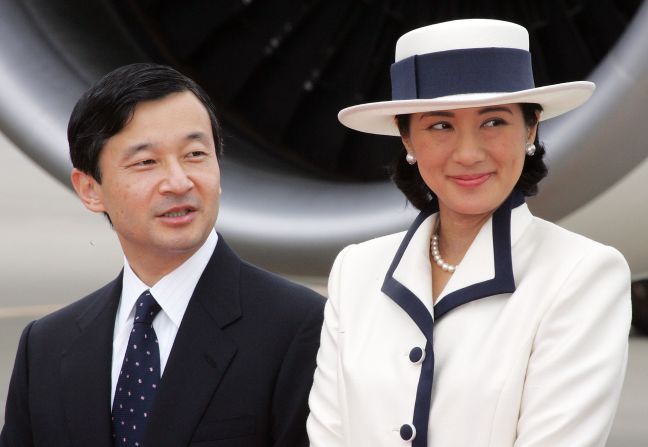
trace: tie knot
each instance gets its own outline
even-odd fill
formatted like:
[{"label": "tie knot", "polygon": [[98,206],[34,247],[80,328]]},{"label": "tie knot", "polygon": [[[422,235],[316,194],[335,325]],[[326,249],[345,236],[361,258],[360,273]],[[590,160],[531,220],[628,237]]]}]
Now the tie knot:
[{"label": "tie knot", "polygon": [[149,289],[141,294],[136,303],[136,307],[134,324],[140,323],[151,324],[153,320],[161,308],[155,299],[151,294]]}]

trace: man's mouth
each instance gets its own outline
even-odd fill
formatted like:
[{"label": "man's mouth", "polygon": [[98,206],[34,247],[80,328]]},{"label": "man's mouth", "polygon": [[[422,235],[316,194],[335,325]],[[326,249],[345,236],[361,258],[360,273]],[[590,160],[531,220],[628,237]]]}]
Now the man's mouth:
[{"label": "man's mouth", "polygon": [[191,205],[179,205],[181,206],[176,206],[168,209],[158,215],[158,217],[165,218],[181,218],[186,216],[196,211],[195,207]]},{"label": "man's mouth", "polygon": [[192,210],[186,209],[185,210],[169,212],[163,214],[163,217],[181,217],[187,215]]}]

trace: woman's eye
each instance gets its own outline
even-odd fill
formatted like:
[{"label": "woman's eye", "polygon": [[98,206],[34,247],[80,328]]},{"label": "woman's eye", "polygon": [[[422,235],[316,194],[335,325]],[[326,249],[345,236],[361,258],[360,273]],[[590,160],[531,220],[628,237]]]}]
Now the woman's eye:
[{"label": "woman's eye", "polygon": [[445,122],[440,122],[431,125],[428,127],[429,129],[438,130],[446,130],[451,129],[451,125],[449,123]]},{"label": "woman's eye", "polygon": [[485,127],[494,127],[505,124],[507,123],[502,119],[500,118],[494,118],[487,121],[482,125]]}]

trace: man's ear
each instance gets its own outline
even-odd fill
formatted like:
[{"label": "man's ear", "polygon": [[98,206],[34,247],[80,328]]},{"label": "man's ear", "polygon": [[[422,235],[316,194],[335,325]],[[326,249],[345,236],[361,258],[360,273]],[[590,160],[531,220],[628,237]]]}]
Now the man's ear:
[{"label": "man's ear", "polygon": [[86,208],[96,213],[106,212],[103,202],[101,191],[101,185],[94,177],[75,168],[72,169],[71,176],[71,182],[78,196]]}]

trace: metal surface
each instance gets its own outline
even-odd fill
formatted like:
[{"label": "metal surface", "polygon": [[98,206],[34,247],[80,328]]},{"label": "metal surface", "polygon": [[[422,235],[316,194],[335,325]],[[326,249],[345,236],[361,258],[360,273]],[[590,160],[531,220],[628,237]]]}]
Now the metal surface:
[{"label": "metal surface", "polygon": [[[397,190],[387,182],[351,183],[314,179],[278,160],[272,159],[250,143],[234,139],[229,142],[228,155],[223,162],[223,200],[217,227],[247,259],[283,272],[304,275],[326,274],[335,253],[346,244],[405,228],[414,213]],[[58,179],[68,184],[69,168],[65,130],[71,108],[82,91],[107,68],[147,58],[111,12],[108,2],[95,2],[91,7],[80,1],[60,2],[67,5],[62,11],[49,2],[5,0],[0,5],[0,128],[27,154]],[[639,135],[643,125],[643,106],[648,98],[648,59],[644,48],[648,38],[648,6],[644,2],[623,37],[590,77],[599,85],[595,97],[584,107],[555,120],[541,130],[541,136],[548,143],[550,175],[541,185],[541,195],[530,204],[541,215],[554,220],[586,203],[612,185],[646,157],[647,150]],[[104,14],[100,26],[83,22],[84,14],[90,14],[89,7],[93,15]]]}]

